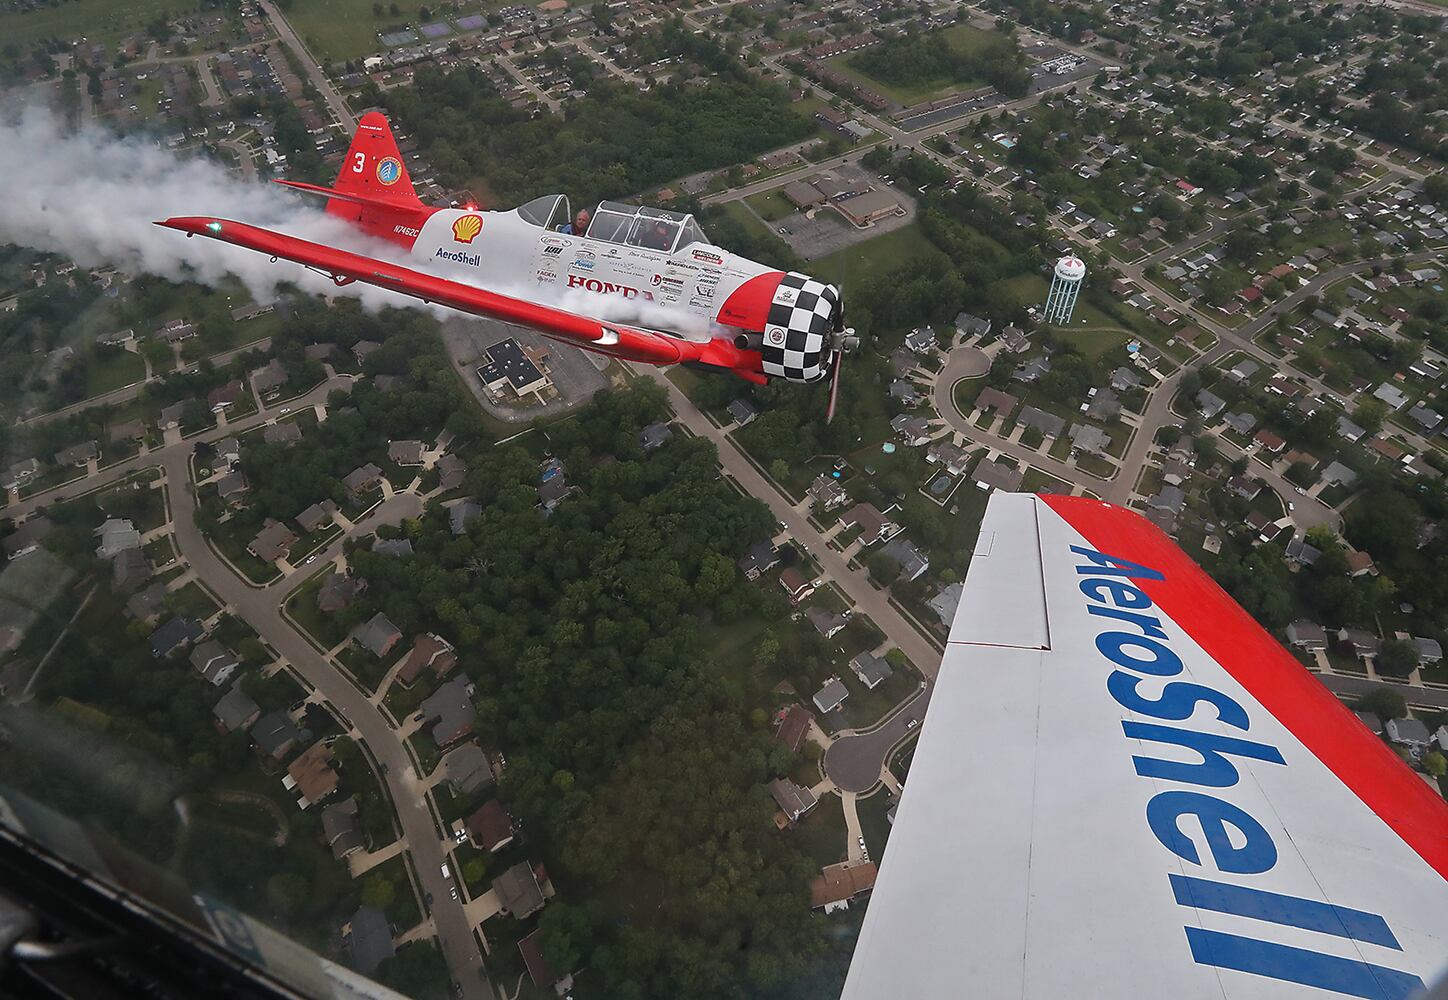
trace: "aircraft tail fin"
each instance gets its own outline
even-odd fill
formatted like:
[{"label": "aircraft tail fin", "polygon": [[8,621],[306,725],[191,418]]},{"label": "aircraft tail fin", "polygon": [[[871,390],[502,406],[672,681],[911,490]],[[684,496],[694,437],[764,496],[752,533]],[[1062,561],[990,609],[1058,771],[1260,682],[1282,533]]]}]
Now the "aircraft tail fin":
[{"label": "aircraft tail fin", "polygon": [[334,185],[330,188],[288,180],[277,181],[291,188],[328,198],[326,212],[350,223],[366,233],[410,249],[428,217],[438,209],[426,206],[417,196],[400,152],[385,115],[374,111],[362,117]]},{"label": "aircraft tail fin", "polygon": [[[333,188],[339,194],[356,196],[369,202],[404,209],[420,209],[424,207],[417,196],[400,151],[386,118],[381,112],[371,111],[361,118]],[[351,215],[356,210],[342,201],[333,201],[327,210],[335,214]]]}]

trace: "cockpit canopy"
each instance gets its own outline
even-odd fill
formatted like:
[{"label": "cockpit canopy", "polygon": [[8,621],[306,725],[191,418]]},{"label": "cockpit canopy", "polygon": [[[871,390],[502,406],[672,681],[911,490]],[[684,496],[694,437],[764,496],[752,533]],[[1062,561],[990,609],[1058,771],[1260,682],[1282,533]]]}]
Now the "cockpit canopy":
[{"label": "cockpit canopy", "polygon": [[[692,215],[656,208],[635,206],[603,200],[592,215],[586,236],[605,242],[642,248],[667,253],[694,243],[708,243],[707,238]],[[568,199],[562,195],[550,195],[535,199],[518,208],[517,213],[523,220],[546,229],[559,229],[571,222]]]}]

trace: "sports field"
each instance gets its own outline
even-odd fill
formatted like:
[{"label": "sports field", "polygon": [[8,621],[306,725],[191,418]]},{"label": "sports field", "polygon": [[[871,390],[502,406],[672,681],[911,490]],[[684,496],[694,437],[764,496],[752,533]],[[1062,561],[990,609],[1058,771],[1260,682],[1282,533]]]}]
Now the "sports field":
[{"label": "sports field", "polygon": [[138,31],[163,13],[175,16],[195,11],[195,5],[184,0],[70,0],[64,3],[31,11],[0,14],[0,37],[5,43],[24,47],[36,42],[52,39],[70,40],[81,39],[113,46],[121,38]]},{"label": "sports field", "polygon": [[925,235],[917,222],[901,228],[856,244],[811,262],[812,272],[819,278],[834,282],[846,281],[851,275],[856,277],[889,271],[913,258],[942,253]]},{"label": "sports field", "polygon": [[[288,21],[316,58],[324,62],[345,61],[382,51],[384,47],[378,36],[378,32],[406,25],[414,29],[420,28],[417,3],[399,3],[397,17],[390,13],[392,3],[384,2],[379,5],[373,0],[294,0],[291,8],[284,13]],[[509,0],[474,0],[464,4],[456,11],[444,12],[441,4],[433,5],[432,23],[442,22],[450,26],[454,32],[433,39],[419,34],[419,44],[446,40],[459,34],[457,22],[460,18],[496,10],[509,5]],[[526,5],[534,5],[538,0],[516,0]],[[380,18],[374,12],[374,6],[382,10]]]}]

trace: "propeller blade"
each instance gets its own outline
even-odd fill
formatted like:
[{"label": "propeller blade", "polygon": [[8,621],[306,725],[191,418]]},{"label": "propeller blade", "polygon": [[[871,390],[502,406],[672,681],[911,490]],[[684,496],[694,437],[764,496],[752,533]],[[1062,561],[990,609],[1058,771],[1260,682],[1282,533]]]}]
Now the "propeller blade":
[{"label": "propeller blade", "polygon": [[833,368],[831,376],[831,383],[827,407],[826,420],[827,425],[831,423],[836,409],[842,364],[843,350],[837,350],[834,355]]}]

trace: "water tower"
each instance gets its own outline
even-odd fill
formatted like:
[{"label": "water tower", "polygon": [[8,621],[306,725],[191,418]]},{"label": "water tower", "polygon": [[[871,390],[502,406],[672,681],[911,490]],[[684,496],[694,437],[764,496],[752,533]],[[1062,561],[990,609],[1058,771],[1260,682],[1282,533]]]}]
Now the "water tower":
[{"label": "water tower", "polygon": [[1054,268],[1053,278],[1045,305],[1043,318],[1045,322],[1063,326],[1069,324],[1086,270],[1084,263],[1080,258],[1073,256],[1066,256],[1059,259]]}]

